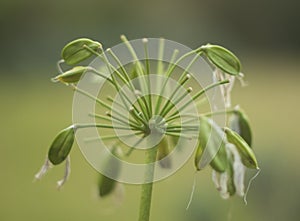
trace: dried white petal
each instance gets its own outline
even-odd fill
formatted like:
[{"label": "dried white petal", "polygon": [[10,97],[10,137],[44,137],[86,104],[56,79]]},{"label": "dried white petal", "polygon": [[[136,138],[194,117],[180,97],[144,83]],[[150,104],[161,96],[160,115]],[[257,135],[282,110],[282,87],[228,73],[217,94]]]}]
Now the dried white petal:
[{"label": "dried white petal", "polygon": [[232,153],[233,157],[233,164],[234,184],[236,188],[236,191],[239,196],[244,196],[245,192],[244,193],[245,188],[244,183],[245,173],[246,169],[241,160],[241,158],[236,148],[233,144],[227,144],[226,146],[228,151],[229,150]]},{"label": "dried white petal", "polygon": [[230,75],[223,73],[220,69],[216,68],[214,72],[215,79],[218,81],[229,80],[229,83],[227,84],[220,85],[220,90],[224,98],[225,103],[225,107],[227,108],[231,107],[231,91],[233,87],[235,78],[235,76]]},{"label": "dried white petal", "polygon": [[220,183],[218,174],[214,169],[212,172],[212,180],[215,185],[217,190],[220,191]]},{"label": "dried white petal", "polygon": [[229,194],[227,189],[227,185],[228,179],[229,178],[227,172],[223,172],[225,173],[221,173],[220,178],[220,193],[222,198],[224,199],[228,199],[230,195]]},{"label": "dried white petal", "polygon": [[235,184],[237,194],[242,197],[243,195],[244,197],[244,190],[245,188],[244,183],[245,171],[245,167],[242,163],[241,161],[237,161],[235,160],[233,165],[234,175],[234,186]]},{"label": "dried white petal", "polygon": [[227,173],[225,172],[224,172],[219,175],[219,173],[217,171],[213,170],[212,175],[212,179],[217,189],[220,193],[221,197],[224,199],[228,199],[230,195],[229,195],[227,187],[228,178],[229,178]]},{"label": "dried white petal", "polygon": [[243,73],[239,73],[239,76],[238,74],[237,78],[239,81],[242,87],[244,87],[248,85],[248,81],[247,83],[244,79],[244,74]]},{"label": "dried white petal", "polygon": [[117,181],[113,196],[115,201],[115,203],[117,206],[121,206],[124,200],[125,192],[124,185],[122,183],[118,183]]},{"label": "dried white petal", "polygon": [[40,180],[47,172],[51,167],[51,163],[48,158],[47,156],[45,162],[43,165],[40,170],[36,175],[35,173],[35,180]]},{"label": "dried white petal", "polygon": [[194,174],[194,179],[192,189],[189,200],[187,205],[186,210],[188,210],[190,206],[194,195],[196,184],[196,171]]},{"label": "dried white petal", "polygon": [[71,171],[70,162],[70,156],[68,156],[65,163],[65,172],[63,178],[61,180],[57,181],[57,188],[60,189],[65,183],[70,175]]},{"label": "dried white petal", "polygon": [[258,176],[261,170],[259,168],[256,173],[254,175],[250,180],[247,187],[244,197],[244,202],[247,206],[247,195],[253,180]]}]

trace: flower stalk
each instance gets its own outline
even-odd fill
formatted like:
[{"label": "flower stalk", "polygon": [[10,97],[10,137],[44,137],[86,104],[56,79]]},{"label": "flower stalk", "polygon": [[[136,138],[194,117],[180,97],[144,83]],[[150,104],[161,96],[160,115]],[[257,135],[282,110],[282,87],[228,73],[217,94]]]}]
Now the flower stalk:
[{"label": "flower stalk", "polygon": [[145,172],[145,183],[141,185],[141,194],[140,201],[139,216],[138,221],[149,221],[150,219],[150,215],[152,198],[153,184],[153,180],[155,169],[155,165],[154,163],[156,159],[157,155],[157,147],[155,147],[146,152],[146,159],[145,163],[147,164],[147,168]]}]

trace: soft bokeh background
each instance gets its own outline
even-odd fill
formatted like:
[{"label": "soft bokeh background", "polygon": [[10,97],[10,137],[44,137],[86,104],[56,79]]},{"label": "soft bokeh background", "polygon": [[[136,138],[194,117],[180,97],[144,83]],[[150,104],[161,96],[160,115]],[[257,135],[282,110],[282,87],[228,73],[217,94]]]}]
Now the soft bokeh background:
[{"label": "soft bokeh background", "polygon": [[194,172],[193,164],[189,163],[172,177],[155,185],[152,213],[152,220],[165,221],[171,220],[206,221],[233,220],[262,221],[299,220],[300,214],[299,134],[300,56],[299,1],[243,0],[184,0],[121,1],[113,0],[102,1],[84,0],[41,1],[33,0],[0,0],[0,45],[0,91],[1,107],[0,172],[1,176],[0,193],[0,220],[6,221],[25,220],[91,220],[104,220],[108,221],[125,220],[136,220],[138,212],[139,187],[127,185],[125,189],[125,198],[120,205],[112,199],[100,200],[96,198],[96,188],[97,174],[86,162],[78,149],[74,148],[72,154],[72,176],[62,191],[56,191],[55,182],[63,173],[63,167],[54,168],[41,182],[33,183],[33,177],[43,162],[46,151],[55,134],[71,122],[72,92],[63,86],[51,83],[49,79],[56,74],[55,64],[59,57],[62,46],[72,39],[84,36],[100,40],[107,48],[120,42],[119,38],[120,34],[125,34],[131,39],[146,37],[163,37],[177,41],[191,47],[195,47],[208,42],[222,44],[234,51],[241,58],[249,86],[245,88],[235,87],[233,101],[240,104],[248,113],[254,130],[254,145],[262,170],[260,176],[254,181],[248,197],[248,206],[244,205],[241,199],[235,198],[226,202],[220,198],[211,181],[209,169],[196,175],[197,184],[193,202],[189,210],[185,210],[193,182]]}]

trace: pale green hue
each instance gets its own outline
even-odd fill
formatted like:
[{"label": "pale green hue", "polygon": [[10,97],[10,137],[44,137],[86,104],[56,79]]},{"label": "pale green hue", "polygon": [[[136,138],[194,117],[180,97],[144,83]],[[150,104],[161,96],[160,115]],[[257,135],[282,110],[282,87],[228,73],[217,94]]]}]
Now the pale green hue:
[{"label": "pale green hue", "polygon": [[158,145],[157,148],[158,148],[157,159],[158,160],[161,167],[167,169],[172,167],[172,162],[170,158],[164,158],[167,157],[170,153],[171,152],[170,147],[171,145],[167,142],[170,142],[168,138],[165,136],[164,136],[161,141]]},{"label": "pale green hue", "polygon": [[59,81],[63,83],[77,83],[85,72],[88,70],[92,70],[91,69],[90,67],[79,66],[77,66],[73,68],[53,78],[52,80],[55,82]]},{"label": "pale green hue", "polygon": [[208,45],[203,46],[200,48],[211,62],[220,69],[226,73],[233,75],[237,75],[239,74],[241,69],[241,65],[239,60],[232,52],[225,48],[217,45],[206,44]]},{"label": "pale green hue", "polygon": [[88,50],[84,47],[86,46],[96,51],[102,47],[102,45],[98,42],[85,38],[80,38],[82,39],[77,39],[69,43],[62,49],[61,56],[64,61],[69,65],[75,65],[88,58],[92,56],[93,54]]},{"label": "pale green hue", "polygon": [[228,141],[233,144],[234,144],[238,151],[241,157],[241,159],[243,163],[246,167],[254,169],[258,169],[258,164],[255,155],[253,151],[249,146],[245,140],[237,133],[229,128],[225,128],[225,132],[227,136]]},{"label": "pale green hue", "polygon": [[200,124],[199,143],[195,157],[194,161],[196,169],[199,170],[203,169],[203,165],[201,165],[201,161],[203,154],[206,148],[209,152],[210,149],[216,149],[216,145],[217,146],[221,145],[219,151],[214,155],[216,156],[212,156],[213,160],[210,163],[211,167],[215,170],[219,172],[225,172],[228,163],[227,160],[227,154],[224,145],[222,134],[220,131],[220,129],[207,118],[203,116],[204,117],[200,117]]},{"label": "pale green hue", "polygon": [[146,159],[145,163],[148,164],[148,169],[145,174],[145,181],[149,182],[148,183],[142,184],[141,187],[141,196],[140,200],[139,217],[138,221],[149,221],[150,219],[150,212],[152,200],[153,179],[154,175],[155,164],[152,162],[155,162],[157,155],[157,147],[155,147],[146,152]]},{"label": "pale green hue", "polygon": [[[139,77],[150,74],[150,62],[146,60],[145,65],[139,61],[132,64],[134,71],[129,74],[117,56],[111,49],[107,49],[107,51],[121,68],[118,70],[112,65],[107,57],[106,53],[101,53],[97,50],[101,47],[101,44],[85,38],[72,41],[63,48],[62,53],[63,60],[58,62],[58,68],[61,73],[60,63],[75,64],[85,60],[93,55],[102,60],[105,64],[109,73],[107,78],[101,73],[93,69],[93,73],[107,80],[108,84],[113,86],[112,90],[120,94],[120,107],[128,111],[130,116],[128,125],[126,117],[117,111],[113,110],[111,104],[104,102],[104,96],[95,97],[87,92],[79,88],[74,84],[70,85],[73,89],[107,109],[106,116],[93,113],[88,114],[104,121],[116,120],[121,126],[115,126],[111,124],[102,123],[90,124],[77,124],[73,126],[76,130],[84,128],[95,127],[106,129],[131,130],[141,134],[135,145],[129,147],[129,151],[124,156],[130,156],[136,145],[145,138],[152,135],[177,137],[180,136],[185,137],[184,130],[194,131],[198,130],[199,126],[191,126],[183,127],[180,123],[172,122],[175,118],[180,118],[181,115],[190,104],[194,102],[211,89],[220,86],[223,90],[223,95],[230,96],[226,91],[226,85],[232,83],[226,75],[228,73],[236,76],[240,70],[240,64],[238,59],[229,51],[221,46],[211,45],[207,45],[188,52],[179,58],[165,70],[163,64],[160,60],[157,65],[157,72],[169,78],[174,72],[178,63],[189,56],[196,55],[179,77],[177,90],[185,85],[191,77],[188,71],[195,61],[202,55],[206,55],[213,65],[226,73],[220,73],[223,77],[219,80],[199,90],[187,101],[175,110],[176,103],[177,105],[194,90],[190,86],[178,97],[172,102],[168,101],[163,103],[163,96],[154,97],[150,96],[143,96],[142,93],[148,93],[150,89],[150,82],[145,78],[139,78],[137,88],[131,81],[132,77]],[[232,167],[228,167],[228,161],[232,161],[231,157],[227,157],[226,144],[221,128],[210,119],[199,116],[195,116],[200,118],[200,133],[198,138],[200,143],[195,158],[195,163],[197,170],[203,169],[209,162],[215,171],[221,173],[225,172],[229,177],[229,181],[232,181],[234,172]],[[146,151],[146,160],[147,168],[145,172],[145,179],[142,185],[139,216],[139,221],[149,221],[152,196],[153,181],[155,165],[153,162],[157,159],[162,161],[169,153],[169,145],[167,142],[167,137],[163,137],[162,141],[152,149]],[[76,83],[80,78],[86,69],[86,67],[78,66],[67,72],[63,73],[55,78],[63,83]],[[101,176],[99,182],[99,195],[103,197],[110,194],[115,187],[116,182],[110,178],[105,176]],[[138,60],[137,54],[131,44],[123,34],[121,38],[134,60]],[[127,94],[120,89],[123,85],[127,85],[136,98],[136,102],[132,103]],[[107,156],[107,167],[114,175],[119,172],[119,165],[111,165],[109,156]],[[202,160],[202,156],[204,149],[210,153],[209,159]],[[147,39],[143,39],[144,49],[146,57],[148,56]],[[161,39],[159,49],[161,56],[164,49],[164,39]],[[63,184],[68,178],[70,169],[68,162]],[[171,166],[170,162],[161,161],[161,167],[166,168]],[[166,88],[167,80],[164,81],[161,91],[161,96]],[[119,139],[114,135],[108,135],[109,139]],[[154,115],[158,115],[161,117],[152,119]],[[229,189],[230,196],[235,192]],[[65,148],[64,142],[60,148]],[[174,93],[170,99],[177,93]]]},{"label": "pale green hue", "polygon": [[229,127],[240,135],[247,143],[251,148],[252,142],[252,134],[250,126],[248,117],[246,114],[242,109],[239,108],[233,112],[235,113],[230,116]]},{"label": "pale green hue", "polygon": [[[109,195],[114,189],[116,187],[117,181],[114,180],[101,174],[100,175],[98,185],[99,196],[102,197]],[[117,177],[120,172],[120,168],[121,169],[119,161],[113,161],[112,156],[107,156],[107,158],[105,162],[101,162],[106,165],[105,166],[106,170],[114,177]],[[114,150],[111,151],[115,154],[116,151]]]}]

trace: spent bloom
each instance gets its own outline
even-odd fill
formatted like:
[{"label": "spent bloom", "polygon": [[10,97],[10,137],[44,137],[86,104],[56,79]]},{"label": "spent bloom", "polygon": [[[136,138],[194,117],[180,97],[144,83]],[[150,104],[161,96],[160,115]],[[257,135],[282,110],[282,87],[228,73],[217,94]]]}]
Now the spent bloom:
[{"label": "spent bloom", "polygon": [[[116,180],[122,170],[122,166],[114,157],[122,159],[130,158],[135,153],[138,146],[145,143],[152,147],[144,150],[148,155],[146,163],[150,164],[158,160],[161,170],[168,170],[173,167],[175,163],[170,156],[177,145],[182,149],[191,147],[184,145],[180,145],[181,140],[196,140],[196,150],[194,154],[194,163],[196,170],[200,171],[208,165],[212,168],[212,179],[224,199],[236,194],[242,197],[245,193],[244,181],[246,169],[258,169],[258,164],[252,148],[252,136],[248,118],[243,110],[238,107],[232,108],[230,95],[232,90],[235,78],[242,78],[240,60],[230,51],[221,46],[208,44],[177,57],[178,51],[174,50],[172,56],[172,62],[166,64],[162,61],[154,61],[149,58],[148,38],[142,40],[145,59],[139,60],[136,52],[124,35],[120,37],[133,59],[131,63],[123,65],[121,59],[110,49],[104,50],[102,44],[96,41],[84,38],[75,40],[67,44],[62,50],[61,59],[58,63],[59,74],[51,80],[55,82],[60,82],[70,87],[77,93],[97,103],[100,107],[88,116],[96,120],[94,124],[75,123],[60,132],[55,138],[49,149],[45,164],[37,174],[35,179],[40,179],[50,167],[63,163],[66,165],[65,174],[62,180],[58,181],[58,187],[62,186],[68,178],[70,173],[70,154],[77,131],[95,127],[102,135],[101,139],[109,146],[108,151],[104,151],[101,159],[105,159],[101,163],[106,170],[105,174],[100,174],[98,185],[99,196],[103,197],[113,192],[118,184]],[[196,86],[195,74],[188,70],[201,57],[205,58],[214,70],[212,78],[214,82],[204,87]],[[205,102],[205,94],[218,87],[225,102],[225,109],[221,110],[203,113],[202,108]],[[94,80],[100,80],[106,88],[105,92],[96,96],[78,86],[80,81],[87,75],[92,75]],[[106,66],[101,68],[85,66],[81,63],[93,56],[97,57]],[[212,118],[217,115],[228,115],[225,126],[220,126]],[[153,182],[154,167],[150,168],[145,178],[147,183]],[[185,69],[180,68],[180,63],[191,57]],[[163,44],[163,38],[159,47],[162,56],[164,51]],[[93,142],[93,138],[88,138],[86,142]],[[64,71],[62,66],[71,67]],[[189,112],[194,108],[197,112]],[[153,89],[158,91],[154,94]]]}]

